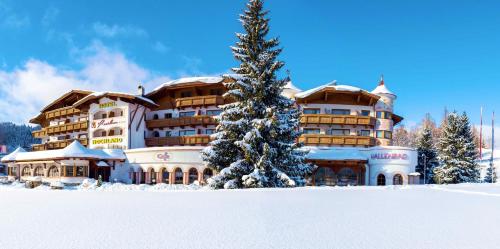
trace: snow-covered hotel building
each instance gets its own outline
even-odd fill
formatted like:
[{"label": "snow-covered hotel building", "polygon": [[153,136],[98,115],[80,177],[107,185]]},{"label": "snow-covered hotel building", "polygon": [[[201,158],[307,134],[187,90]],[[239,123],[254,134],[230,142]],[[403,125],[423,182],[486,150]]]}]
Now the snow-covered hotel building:
[{"label": "snow-covered hotel building", "polygon": [[[128,183],[161,183],[180,184],[203,183],[215,173],[212,169],[205,167],[200,156],[201,150],[208,144],[217,124],[215,117],[221,112],[219,105],[225,104],[226,100],[222,96],[225,91],[224,80],[219,77],[195,77],[169,81],[146,94],[141,86],[136,94],[109,92],[96,92],[77,90],[70,91],[43,108],[40,114],[29,122],[40,125],[42,129],[32,134],[42,142],[34,145],[31,153],[19,149],[1,159],[8,165],[8,174],[11,179],[29,180],[35,177],[44,181],[61,181],[67,183],[77,183],[88,177],[93,178],[100,176],[106,181],[118,181]],[[331,83],[304,92],[290,84],[283,91],[285,96],[296,99],[298,108],[302,111],[301,124],[304,133],[299,139],[309,151],[308,160],[318,166],[309,180],[310,185],[375,185],[406,184],[419,181],[414,171],[417,161],[416,150],[392,146],[392,128],[403,119],[392,112],[396,97],[382,82],[371,92],[356,87]]]}]

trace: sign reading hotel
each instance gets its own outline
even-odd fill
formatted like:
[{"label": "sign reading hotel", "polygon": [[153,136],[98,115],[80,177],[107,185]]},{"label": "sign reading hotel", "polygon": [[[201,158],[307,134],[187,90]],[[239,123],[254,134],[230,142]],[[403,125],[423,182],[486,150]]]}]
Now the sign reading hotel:
[{"label": "sign reading hotel", "polygon": [[380,160],[409,160],[409,156],[407,154],[401,153],[374,153],[376,154],[371,154],[371,159]]},{"label": "sign reading hotel", "polygon": [[100,138],[98,139],[93,139],[92,141],[92,145],[96,145],[107,144],[121,143],[123,142],[123,138]]}]

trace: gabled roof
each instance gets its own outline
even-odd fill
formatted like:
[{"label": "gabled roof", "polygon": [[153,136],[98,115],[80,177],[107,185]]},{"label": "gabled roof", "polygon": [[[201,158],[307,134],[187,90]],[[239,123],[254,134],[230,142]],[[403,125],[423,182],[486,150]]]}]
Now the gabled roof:
[{"label": "gabled roof", "polygon": [[113,92],[95,92],[91,94],[73,104],[73,107],[76,108],[90,101],[98,99],[104,97],[117,97],[123,99],[125,99],[134,103],[137,103],[150,108],[155,108],[159,106],[153,101],[143,96],[128,94],[129,93]]},{"label": "gabled roof", "polygon": [[42,151],[30,152],[26,152],[23,150],[16,149],[15,151],[1,159],[1,162],[15,162],[45,160],[56,159],[75,158],[86,159],[109,160],[126,160],[125,156],[122,150],[101,150],[89,149],[85,147],[75,140],[69,145],[63,149]]},{"label": "gabled roof", "polygon": [[82,90],[74,89],[76,90],[72,90],[64,94],[60,97],[55,100],[46,106],[41,110],[42,113],[49,110],[56,104],[72,95],[78,94],[83,95],[88,95],[94,92],[90,91]]},{"label": "gabled roof", "polygon": [[322,92],[325,96],[331,93],[332,94],[343,94],[358,95],[358,103],[361,97],[364,97],[366,101],[368,99],[370,103],[374,105],[380,98],[380,96],[371,93],[367,91],[360,88],[348,85],[338,85],[336,80],[331,82],[312,89],[303,92],[297,93],[294,96],[297,101],[302,101],[307,102],[307,99],[316,97],[321,96]]},{"label": "gabled roof", "polygon": [[179,87],[187,85],[204,85],[221,83],[225,80],[223,79],[225,78],[216,76],[214,77],[209,76],[207,77],[190,77],[182,78],[166,82],[162,84],[146,95],[148,97],[166,88],[177,87]]}]

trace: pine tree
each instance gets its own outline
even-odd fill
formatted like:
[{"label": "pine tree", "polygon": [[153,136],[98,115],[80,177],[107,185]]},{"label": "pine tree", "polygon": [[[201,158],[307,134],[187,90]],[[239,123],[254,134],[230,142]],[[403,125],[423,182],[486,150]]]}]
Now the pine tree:
[{"label": "pine tree", "polygon": [[312,166],[304,162],[306,153],[300,149],[301,145],[296,142],[299,135],[299,112],[294,106],[294,101],[281,95],[283,88],[290,79],[277,79],[276,73],[284,66],[283,62],[276,59],[283,49],[278,48],[279,42],[277,38],[266,40],[266,36],[269,32],[269,20],[266,16],[268,12],[263,10],[263,0],[250,0],[245,11],[239,16],[246,34],[236,34],[239,40],[232,49],[235,58],[242,64],[237,68],[233,68],[234,75],[226,75],[227,81],[226,86],[228,90],[224,97],[235,102],[222,106],[222,112],[219,117],[219,123],[210,146],[203,151],[202,156],[207,166],[219,170],[219,174],[208,180],[209,185],[214,188],[288,187],[305,184],[304,177],[312,171]]},{"label": "pine tree", "polygon": [[491,162],[490,160],[490,164],[488,168],[487,169],[485,179],[484,177],[484,182],[489,183],[496,183],[497,181],[496,167],[495,166],[492,160]]},{"label": "pine tree", "polygon": [[478,182],[480,173],[479,166],[476,161],[478,156],[477,150],[474,143],[474,139],[468,117],[465,113],[460,116],[455,112],[448,115],[446,125],[443,127],[442,136],[439,143],[439,156],[440,166],[436,167],[434,171],[435,177],[435,181],[439,183],[451,183]]},{"label": "pine tree", "polygon": [[424,126],[419,136],[417,141],[418,163],[416,167],[416,172],[421,174],[422,179],[426,179],[424,184],[429,183],[433,183],[433,172],[434,168],[438,165],[437,154],[436,150],[432,131],[432,127],[428,126],[424,124]]}]

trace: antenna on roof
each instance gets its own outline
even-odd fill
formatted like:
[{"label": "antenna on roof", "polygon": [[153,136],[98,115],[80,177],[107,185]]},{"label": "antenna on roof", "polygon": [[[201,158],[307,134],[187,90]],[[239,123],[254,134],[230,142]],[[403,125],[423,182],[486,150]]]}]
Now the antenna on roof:
[{"label": "antenna on roof", "polygon": [[379,83],[379,86],[381,86],[385,84],[384,81],[384,77],[382,73],[381,75]]}]

